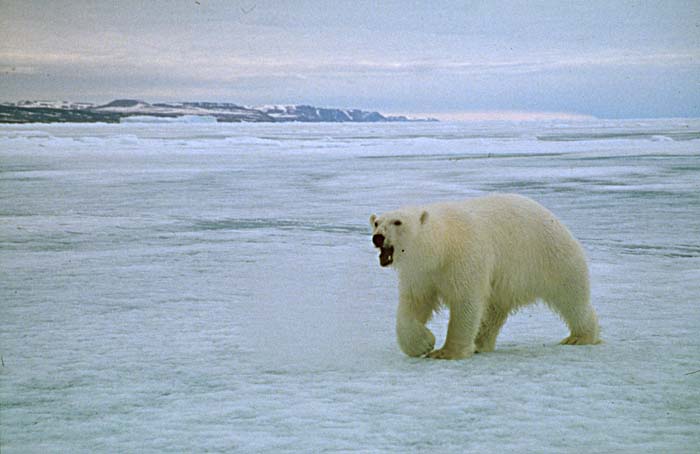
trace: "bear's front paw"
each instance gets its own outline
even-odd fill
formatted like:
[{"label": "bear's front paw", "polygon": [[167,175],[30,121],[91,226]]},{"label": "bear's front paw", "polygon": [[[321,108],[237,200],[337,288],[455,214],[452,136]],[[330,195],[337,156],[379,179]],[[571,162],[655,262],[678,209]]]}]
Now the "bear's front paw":
[{"label": "bear's front paw", "polygon": [[414,357],[421,357],[431,352],[435,345],[435,338],[432,332],[423,324],[411,317],[399,317],[397,321],[397,337],[398,343],[402,351],[409,356]]},{"label": "bear's front paw", "polygon": [[473,352],[470,352],[468,349],[456,350],[444,347],[443,348],[430,352],[427,356],[428,358],[437,359],[454,360],[467,358],[473,355]]},{"label": "bear's front paw", "polygon": [[399,345],[402,351],[409,356],[414,357],[420,357],[428,354],[433,350],[435,343],[435,338],[432,332],[421,325],[420,330],[413,331],[412,336],[407,336],[405,332],[400,333],[398,340],[399,340]]}]

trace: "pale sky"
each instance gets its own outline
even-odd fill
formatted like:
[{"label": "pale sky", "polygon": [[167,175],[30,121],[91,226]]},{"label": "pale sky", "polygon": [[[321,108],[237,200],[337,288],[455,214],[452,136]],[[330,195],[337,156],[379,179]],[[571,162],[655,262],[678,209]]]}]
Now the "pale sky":
[{"label": "pale sky", "polygon": [[456,1],[274,1],[270,0],[104,1],[0,1],[0,101],[36,99],[105,102],[118,98],[134,98],[149,101],[224,101],[248,105],[305,103],[319,106],[357,108],[387,113],[432,114],[442,118],[509,113],[516,115],[588,115],[605,118],[700,116],[700,1]]}]

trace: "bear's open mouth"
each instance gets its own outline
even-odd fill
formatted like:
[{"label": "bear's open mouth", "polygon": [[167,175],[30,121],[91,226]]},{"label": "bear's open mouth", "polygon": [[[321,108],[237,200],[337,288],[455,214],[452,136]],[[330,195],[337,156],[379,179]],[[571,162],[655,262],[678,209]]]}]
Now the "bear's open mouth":
[{"label": "bear's open mouth", "polygon": [[394,247],[392,246],[385,246],[380,248],[380,257],[379,255],[380,264],[383,268],[393,263],[393,259]]}]

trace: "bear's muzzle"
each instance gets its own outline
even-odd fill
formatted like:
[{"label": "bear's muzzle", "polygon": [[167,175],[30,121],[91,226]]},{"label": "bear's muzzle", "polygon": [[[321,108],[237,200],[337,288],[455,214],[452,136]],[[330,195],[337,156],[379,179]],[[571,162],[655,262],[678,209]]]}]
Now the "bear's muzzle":
[{"label": "bear's muzzle", "polygon": [[384,236],[380,234],[376,234],[372,236],[372,241],[375,247],[380,248],[382,247],[385,240]]}]

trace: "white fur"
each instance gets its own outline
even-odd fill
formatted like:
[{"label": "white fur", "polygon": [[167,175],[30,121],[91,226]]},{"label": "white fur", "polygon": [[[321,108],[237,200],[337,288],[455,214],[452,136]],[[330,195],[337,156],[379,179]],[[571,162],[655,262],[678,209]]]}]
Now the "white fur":
[{"label": "white fur", "polygon": [[[584,251],[568,230],[551,212],[532,200],[518,195],[498,194],[463,201],[404,208],[369,218],[375,234],[383,235],[386,244],[394,247],[392,265],[399,273],[399,305],[397,313],[397,334],[399,346],[407,355],[451,359],[466,358],[477,352],[488,352],[495,348],[496,338],[508,315],[523,306],[542,300],[564,319],[572,333],[562,344],[594,344],[599,342],[599,328],[595,312],[590,303],[588,271]],[[450,316],[445,344],[441,349],[433,351],[435,337],[425,325],[442,304],[449,308]]]}]

